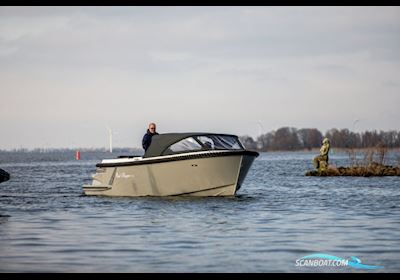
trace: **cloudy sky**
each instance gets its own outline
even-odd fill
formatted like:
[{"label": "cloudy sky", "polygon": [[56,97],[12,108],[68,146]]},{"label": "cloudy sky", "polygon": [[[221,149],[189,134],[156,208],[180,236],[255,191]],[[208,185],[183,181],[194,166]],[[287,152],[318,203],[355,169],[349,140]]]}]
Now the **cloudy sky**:
[{"label": "cloudy sky", "polygon": [[324,133],[331,128],[348,128],[355,131],[400,129],[400,7],[0,7],[0,149],[24,148],[87,147],[106,147],[108,143],[107,125],[114,131],[114,147],[139,147],[149,121],[157,122],[159,132],[207,131],[255,136],[285,126],[304,128],[317,128]]}]

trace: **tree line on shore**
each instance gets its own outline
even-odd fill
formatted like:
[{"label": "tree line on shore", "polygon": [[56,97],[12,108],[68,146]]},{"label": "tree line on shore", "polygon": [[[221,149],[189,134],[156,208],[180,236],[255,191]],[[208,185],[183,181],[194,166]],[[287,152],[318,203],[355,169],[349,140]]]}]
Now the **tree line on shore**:
[{"label": "tree line on shore", "polygon": [[[238,137],[247,149],[264,152],[269,151],[292,151],[317,148],[321,147],[322,141],[326,136],[330,141],[331,147],[335,148],[352,149],[381,147],[388,148],[400,148],[400,130],[378,131],[353,132],[348,129],[339,129],[335,128],[329,129],[324,135],[317,128],[305,128],[299,129],[292,127],[282,127],[278,129],[261,135],[254,140],[251,136],[246,135]],[[36,154],[57,154],[61,153],[70,154],[74,154],[77,149],[88,155],[93,154],[93,158],[98,158],[100,153],[109,154],[107,148],[40,148],[32,149],[20,148],[8,151],[0,149],[0,155],[4,154],[8,155],[11,153],[17,154],[18,153],[22,155],[27,153]],[[121,148],[115,147],[112,151],[116,154],[130,154],[141,155],[144,151],[140,148]]]},{"label": "tree line on shore", "polygon": [[339,129],[335,128],[329,129],[324,135],[317,128],[305,128],[299,129],[292,127],[283,127],[276,130],[260,135],[255,140],[249,135],[240,136],[241,141],[247,149],[255,150],[264,152],[267,151],[272,151],[285,150],[292,151],[317,148],[321,147],[323,138],[327,137],[330,141],[331,147],[338,148],[349,148],[353,149],[362,148],[369,148],[379,146],[389,148],[400,148],[400,131],[393,130],[387,131],[377,131],[353,132],[348,129]]}]

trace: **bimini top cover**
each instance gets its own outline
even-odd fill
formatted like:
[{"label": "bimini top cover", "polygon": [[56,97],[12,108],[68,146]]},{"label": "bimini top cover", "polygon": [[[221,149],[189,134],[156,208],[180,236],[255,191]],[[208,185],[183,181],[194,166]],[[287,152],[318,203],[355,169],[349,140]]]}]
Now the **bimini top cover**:
[{"label": "bimini top cover", "polygon": [[153,135],[151,143],[144,155],[144,158],[175,154],[205,150],[212,150],[225,149],[232,150],[243,150],[245,149],[239,140],[237,136],[228,134],[199,133],[166,133],[166,134]]}]

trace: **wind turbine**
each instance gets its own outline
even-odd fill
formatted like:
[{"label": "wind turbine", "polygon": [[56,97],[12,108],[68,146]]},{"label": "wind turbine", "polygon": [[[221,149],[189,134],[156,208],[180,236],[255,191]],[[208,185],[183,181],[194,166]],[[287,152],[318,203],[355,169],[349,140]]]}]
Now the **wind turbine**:
[{"label": "wind turbine", "polygon": [[355,127],[357,122],[361,122],[360,121],[359,119],[355,119],[353,123],[353,132],[355,132]]},{"label": "wind turbine", "polygon": [[259,135],[257,136],[261,136],[263,131],[264,131],[264,129],[261,123],[261,121],[258,121],[257,123],[259,127]]},{"label": "wind turbine", "polygon": [[112,152],[112,135],[113,137],[112,129],[110,127],[106,126],[107,129],[109,134],[109,150],[111,154]]},{"label": "wind turbine", "polygon": [[258,138],[261,138],[262,133],[264,130],[264,128],[260,120],[258,121],[257,122],[257,123],[259,127],[259,134],[257,138],[256,139],[257,144],[257,148],[262,149],[263,143],[262,145],[262,141],[260,142],[258,142]]}]

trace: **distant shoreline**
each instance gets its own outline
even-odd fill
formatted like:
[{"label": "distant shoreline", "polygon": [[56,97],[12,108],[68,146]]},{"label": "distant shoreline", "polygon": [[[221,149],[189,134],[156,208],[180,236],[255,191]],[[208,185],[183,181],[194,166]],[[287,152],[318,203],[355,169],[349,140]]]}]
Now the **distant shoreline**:
[{"label": "distant shoreline", "polygon": [[[376,149],[376,147],[362,148],[339,148],[331,147],[330,152],[341,152],[345,153],[351,150],[355,152],[364,152],[372,149]],[[256,150],[254,151],[261,152],[269,153],[280,152],[314,152],[319,154],[319,148],[314,148],[310,149],[292,150],[282,150],[264,151]],[[400,153],[400,148],[387,148],[388,151],[399,151]]]},{"label": "distant shoreline", "polygon": [[[136,154],[145,152],[142,148],[118,147],[114,147],[112,153],[110,153],[108,149],[104,148],[34,148],[30,149],[26,148],[10,149],[11,150],[0,149],[0,153],[42,153],[65,152],[74,152],[79,151],[82,153],[88,152],[89,153],[97,152],[115,154],[131,152]],[[313,148],[311,149],[287,150],[282,149],[278,150],[262,151],[258,149],[250,149],[258,152],[267,153],[291,152],[295,153],[300,152],[310,152],[319,153],[319,148]],[[358,152],[364,152],[372,149],[376,149],[376,147],[362,148],[339,148],[331,147],[331,152],[341,152],[345,153],[349,151]],[[387,148],[388,151],[399,151],[400,153],[400,148]]]},{"label": "distant shoreline", "polygon": [[[75,148],[24,148],[4,149],[0,149],[0,152],[6,153],[10,152],[29,153],[41,153],[62,152],[73,152],[77,151],[84,152],[109,152],[108,148],[82,148],[79,147]],[[142,148],[122,147],[113,147],[113,153],[123,152],[130,151],[137,152],[141,151],[144,152]]]}]

